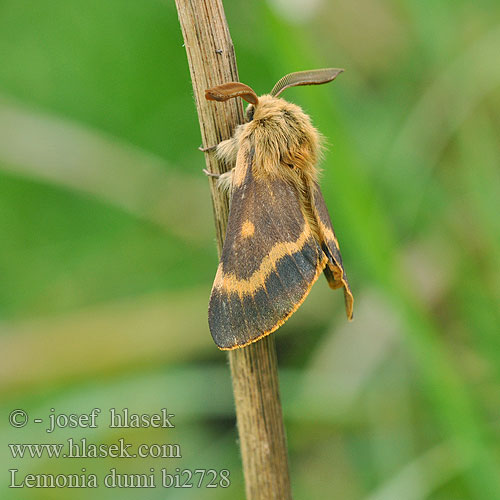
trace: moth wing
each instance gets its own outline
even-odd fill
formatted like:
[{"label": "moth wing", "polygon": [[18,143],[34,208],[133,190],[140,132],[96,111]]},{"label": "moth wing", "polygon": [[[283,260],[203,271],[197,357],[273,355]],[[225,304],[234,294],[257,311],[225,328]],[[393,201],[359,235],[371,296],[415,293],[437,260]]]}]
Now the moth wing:
[{"label": "moth wing", "polygon": [[222,349],[232,349],[246,345],[274,331],[288,319],[304,300],[316,280],[327,264],[327,258],[315,238],[300,208],[299,195],[294,186],[278,178],[262,178],[255,175],[252,167],[254,160],[254,150],[239,150],[233,180],[233,190],[225,241],[209,304],[209,326],[215,342]]},{"label": "moth wing", "polygon": [[314,204],[314,209],[318,224],[321,238],[320,244],[323,251],[328,256],[328,262],[324,270],[324,273],[331,288],[335,289],[343,287],[344,293],[346,312],[348,319],[352,319],[353,315],[353,297],[343,264],[339,246],[331,221],[328,210],[319,186],[315,184],[313,196]]}]

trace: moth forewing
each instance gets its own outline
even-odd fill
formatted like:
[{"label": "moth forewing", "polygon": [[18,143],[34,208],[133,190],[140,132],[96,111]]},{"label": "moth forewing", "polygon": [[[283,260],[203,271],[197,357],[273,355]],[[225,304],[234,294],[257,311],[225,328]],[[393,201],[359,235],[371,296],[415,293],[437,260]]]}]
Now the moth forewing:
[{"label": "moth forewing", "polygon": [[306,297],[312,285],[327,264],[327,259],[318,244],[302,212],[296,187],[279,178],[261,179],[254,175],[255,152],[251,150],[246,154],[238,155],[227,231],[217,275],[215,279],[209,306],[209,325],[215,341],[221,349],[231,349],[249,344],[274,331],[296,310]]}]

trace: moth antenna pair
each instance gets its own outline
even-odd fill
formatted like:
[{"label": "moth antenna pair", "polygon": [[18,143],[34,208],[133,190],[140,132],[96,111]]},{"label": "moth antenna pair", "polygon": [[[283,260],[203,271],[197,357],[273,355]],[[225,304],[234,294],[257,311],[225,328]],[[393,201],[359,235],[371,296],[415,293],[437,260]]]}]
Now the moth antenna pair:
[{"label": "moth antenna pair", "polygon": [[[335,79],[344,70],[336,68],[325,68],[327,69],[312,70],[296,72],[288,74],[279,80],[275,85],[270,93],[271,96],[278,97],[285,89],[296,86],[311,85],[317,85],[327,83]],[[249,86],[239,82],[229,82],[206,90],[205,95],[206,99],[222,102],[236,97],[240,97],[251,104],[257,106],[259,101],[258,97],[254,90]]]}]

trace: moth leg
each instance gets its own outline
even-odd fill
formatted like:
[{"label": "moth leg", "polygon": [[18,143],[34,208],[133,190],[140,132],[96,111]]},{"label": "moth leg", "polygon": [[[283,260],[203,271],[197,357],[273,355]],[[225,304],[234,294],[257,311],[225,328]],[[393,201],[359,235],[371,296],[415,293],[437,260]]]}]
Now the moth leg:
[{"label": "moth leg", "polygon": [[227,162],[234,164],[236,160],[236,157],[238,149],[238,142],[235,136],[231,138],[223,141],[222,141],[216,145],[207,147],[200,146],[198,149],[199,150],[206,153],[215,151],[218,158]]},{"label": "moth leg", "polygon": [[229,194],[231,193],[232,189],[233,180],[235,168],[231,169],[231,170],[220,175],[217,181],[217,186],[221,191],[226,192]]},{"label": "moth leg", "polygon": [[235,159],[238,147],[237,146],[237,140],[233,137],[223,141],[215,145],[207,147],[201,146],[197,148],[202,152],[211,152],[216,151],[218,157],[225,160],[234,158]]},{"label": "moth leg", "polygon": [[221,174],[210,172],[206,169],[201,170],[206,174],[204,175],[206,175],[210,177],[215,177],[213,178],[219,179],[221,176]]},{"label": "moth leg", "polygon": [[237,153],[239,148],[238,144],[238,140],[235,136],[219,143],[216,147],[216,155],[219,159],[224,161],[226,164],[232,168],[234,167],[236,163]]},{"label": "moth leg", "polygon": [[232,189],[234,170],[236,163],[239,146],[239,137],[244,129],[244,125],[237,127],[234,136],[219,143],[218,145],[207,148],[198,148],[204,152],[215,151],[217,158],[225,163],[230,169],[229,171],[222,174],[217,174],[210,172],[205,169],[204,173],[208,176],[217,178],[217,187],[230,195]]},{"label": "moth leg", "polygon": [[206,148],[202,147],[203,146],[198,147],[198,151],[199,150],[202,152],[208,152],[215,151],[217,147],[217,145],[213,146],[207,147]]},{"label": "moth leg", "polygon": [[222,174],[213,173],[208,171],[207,169],[203,169],[203,171],[207,176],[217,178],[217,188],[225,192],[231,193],[231,191],[233,180],[234,168],[229,171]]}]

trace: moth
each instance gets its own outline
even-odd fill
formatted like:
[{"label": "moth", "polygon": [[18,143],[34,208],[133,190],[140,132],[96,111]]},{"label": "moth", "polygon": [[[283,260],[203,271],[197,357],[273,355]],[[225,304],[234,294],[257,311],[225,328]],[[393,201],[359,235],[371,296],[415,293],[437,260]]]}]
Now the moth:
[{"label": "moth", "polygon": [[353,319],[353,298],[343,265],[338,243],[318,181],[317,163],[320,152],[320,135],[311,123],[309,116],[298,106],[279,97],[284,90],[293,86],[322,84],[332,81],[343,69],[321,69],[288,74],[279,80],[269,94],[258,97],[250,87],[238,82],[231,82],[208,89],[205,93],[206,100],[223,101],[238,97],[247,101],[246,122],[236,128],[232,137],[215,146],[215,154],[232,169],[219,176],[218,186],[229,191],[231,201],[226,236],[209,303],[209,325],[214,341],[220,349],[227,350],[243,347],[275,331],[295,312],[305,299],[319,275],[323,272],[331,289],[343,288],[347,318]]}]

